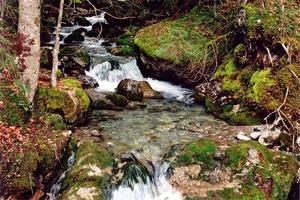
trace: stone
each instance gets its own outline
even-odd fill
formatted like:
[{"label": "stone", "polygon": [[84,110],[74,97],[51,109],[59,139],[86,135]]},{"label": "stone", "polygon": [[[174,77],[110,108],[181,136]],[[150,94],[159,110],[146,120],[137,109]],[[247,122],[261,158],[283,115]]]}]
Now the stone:
[{"label": "stone", "polygon": [[163,96],[158,92],[153,89],[152,88],[148,82],[146,81],[140,81],[139,80],[138,85],[143,94],[143,98],[148,99],[163,99]]},{"label": "stone", "polygon": [[116,106],[122,107],[126,107],[127,106],[129,102],[126,98],[126,97],[123,96],[118,94],[112,93],[113,94],[109,94],[105,97],[108,99]]},{"label": "stone", "polygon": [[84,37],[81,33],[77,32],[74,32],[72,33],[65,38],[64,41],[66,44],[76,44],[80,43],[84,41]]},{"label": "stone", "polygon": [[256,140],[262,135],[262,133],[258,131],[254,131],[256,132],[252,132],[250,135],[251,139]]},{"label": "stone", "polygon": [[235,137],[239,140],[247,141],[251,140],[251,138],[247,136],[245,136],[243,132],[239,132],[239,134]]},{"label": "stone", "polygon": [[75,23],[75,25],[84,26],[90,26],[91,25],[90,21],[89,21],[84,17],[75,17],[75,21],[74,19]]},{"label": "stone", "polygon": [[81,81],[83,88],[95,88],[99,86],[98,82],[93,77],[85,75],[79,75],[78,78]]},{"label": "stone", "polygon": [[129,79],[124,79],[119,83],[117,87],[117,92],[115,93],[125,96],[128,100],[137,101],[142,101],[143,99],[143,92],[141,91],[138,83],[139,83],[138,81]]}]

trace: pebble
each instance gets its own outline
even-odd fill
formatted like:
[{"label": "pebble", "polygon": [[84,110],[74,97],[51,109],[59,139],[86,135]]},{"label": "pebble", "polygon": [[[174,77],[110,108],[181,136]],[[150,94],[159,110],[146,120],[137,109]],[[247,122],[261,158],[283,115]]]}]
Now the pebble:
[{"label": "pebble", "polygon": [[257,140],[262,134],[261,132],[252,132],[250,135],[250,136],[253,140]]},{"label": "pebble", "polygon": [[245,136],[243,132],[239,132],[239,134],[235,137],[239,140],[242,140],[247,141],[251,140],[251,138],[247,136]]}]

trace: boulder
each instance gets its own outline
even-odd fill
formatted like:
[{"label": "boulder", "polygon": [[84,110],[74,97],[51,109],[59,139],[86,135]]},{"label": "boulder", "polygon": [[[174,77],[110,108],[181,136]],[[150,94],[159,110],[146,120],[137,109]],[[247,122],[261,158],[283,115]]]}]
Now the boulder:
[{"label": "boulder", "polygon": [[146,81],[140,81],[139,80],[138,85],[143,94],[143,98],[148,99],[163,99],[163,96],[158,92],[152,89],[152,88],[148,82]]},{"label": "boulder", "polygon": [[103,188],[108,186],[111,174],[111,169],[113,162],[113,157],[111,152],[105,148],[101,144],[88,140],[89,139],[80,138],[80,142],[78,141],[78,147],[74,164],[68,171],[65,179],[63,182],[63,187],[64,191],[60,199],[65,200],[74,200],[79,199],[86,200],[103,199],[104,194]]},{"label": "boulder", "polygon": [[88,96],[82,88],[80,81],[76,79],[67,78],[61,79],[58,83],[58,88],[49,88],[43,86],[39,88],[37,98],[37,106],[41,112],[47,112],[60,114],[64,117],[64,121],[71,124],[76,123],[82,123],[85,119],[85,115],[88,110],[90,104],[90,100]]},{"label": "boulder", "polygon": [[115,110],[116,108],[116,106],[110,100],[106,98],[107,94],[105,93],[95,91],[95,89],[91,88],[85,90],[89,97],[91,101],[92,107],[95,109],[100,109]]},{"label": "boulder", "polygon": [[95,88],[99,86],[98,82],[93,77],[85,75],[79,75],[78,78],[81,81],[83,88]]},{"label": "boulder", "polygon": [[126,107],[129,103],[130,102],[126,99],[127,98],[123,96],[118,94],[112,93],[113,94],[109,94],[105,97],[108,99],[115,105],[121,107]]},{"label": "boulder", "polygon": [[82,32],[78,31],[75,31],[73,32],[64,39],[64,42],[67,44],[75,44],[80,43],[84,41],[84,35],[83,37]]},{"label": "boulder", "polygon": [[137,101],[142,101],[143,99],[143,93],[140,88],[139,86],[139,82],[135,80],[127,79],[123,79],[119,84],[117,88],[117,92],[115,93],[125,96],[128,100]]},{"label": "boulder", "polygon": [[75,17],[75,21],[74,19],[75,23],[75,25],[84,26],[90,26],[91,25],[90,21],[89,21],[84,17]]},{"label": "boulder", "polygon": [[[174,167],[172,176],[169,181],[177,190],[182,192],[191,199],[223,199],[227,200],[234,199],[288,199],[289,192],[297,174],[299,165],[295,157],[279,152],[272,151],[257,142],[251,141],[242,141],[230,143],[221,143],[205,138],[203,138],[198,141],[192,142],[185,145],[172,152],[174,148],[169,149],[171,153],[167,160],[175,160],[170,165]],[[217,156],[218,153],[222,156]]]},{"label": "boulder", "polygon": [[75,46],[66,46],[68,47],[63,47],[60,52],[59,57],[62,58],[61,67],[64,74],[76,76],[80,75],[84,75],[85,73],[84,71],[89,67],[90,63],[90,57],[87,50],[83,47]]},{"label": "boulder", "polygon": [[111,38],[116,37],[122,34],[123,32],[121,28],[112,24],[111,25],[104,23],[97,22],[92,26],[92,30],[87,32],[86,35],[86,36],[91,37],[98,37],[100,35],[105,38]]}]

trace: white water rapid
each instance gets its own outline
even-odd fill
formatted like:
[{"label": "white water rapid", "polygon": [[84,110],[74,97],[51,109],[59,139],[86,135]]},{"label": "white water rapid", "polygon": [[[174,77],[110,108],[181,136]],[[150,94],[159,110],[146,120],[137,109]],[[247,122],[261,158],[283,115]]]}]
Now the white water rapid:
[{"label": "white water rapid", "polygon": [[159,165],[155,165],[155,169],[154,180],[151,180],[148,176],[145,184],[142,179],[143,178],[138,177],[138,183],[132,183],[133,187],[129,187],[128,184],[121,185],[118,189],[114,190],[112,194],[112,200],[183,200],[182,196],[179,192],[172,188],[166,177],[167,177],[167,172],[169,165],[166,163]]}]

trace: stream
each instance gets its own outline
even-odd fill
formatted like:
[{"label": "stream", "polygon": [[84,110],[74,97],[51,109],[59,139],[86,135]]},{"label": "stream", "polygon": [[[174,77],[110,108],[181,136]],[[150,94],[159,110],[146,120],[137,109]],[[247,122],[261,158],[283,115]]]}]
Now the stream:
[{"label": "stream", "polygon": [[[207,113],[203,107],[194,104],[193,95],[193,91],[189,89],[164,81],[160,81],[149,77],[144,77],[139,69],[135,58],[116,56],[111,54],[107,51],[107,47],[102,46],[103,39],[85,37],[85,41],[81,45],[87,49],[91,58],[91,63],[89,71],[85,74],[96,79],[99,85],[95,92],[113,92],[120,81],[126,78],[137,80],[146,80],[154,90],[161,92],[164,96],[164,100],[144,100],[145,109],[113,111],[115,110],[93,110],[89,117],[88,122],[86,126],[91,129],[101,130],[101,132],[104,136],[104,141],[112,148],[115,155],[121,155],[125,153],[132,153],[138,161],[146,167],[152,176],[143,181],[141,177],[135,177],[139,181],[131,182],[122,182],[122,184],[113,188],[106,199],[119,200],[127,199],[134,200],[179,200],[184,199],[181,193],[175,190],[168,181],[168,174],[169,164],[163,160],[164,155],[167,153],[171,146],[194,141],[202,137],[213,137],[228,140],[233,140],[233,127]],[[65,37],[81,26],[74,26],[72,27],[63,27],[61,35]],[[100,15],[102,16],[86,18],[92,23],[100,22],[105,23],[104,15]],[[57,193],[57,189],[53,189],[55,193],[51,195],[54,200]],[[83,27],[87,30],[91,30],[91,26]]]}]

